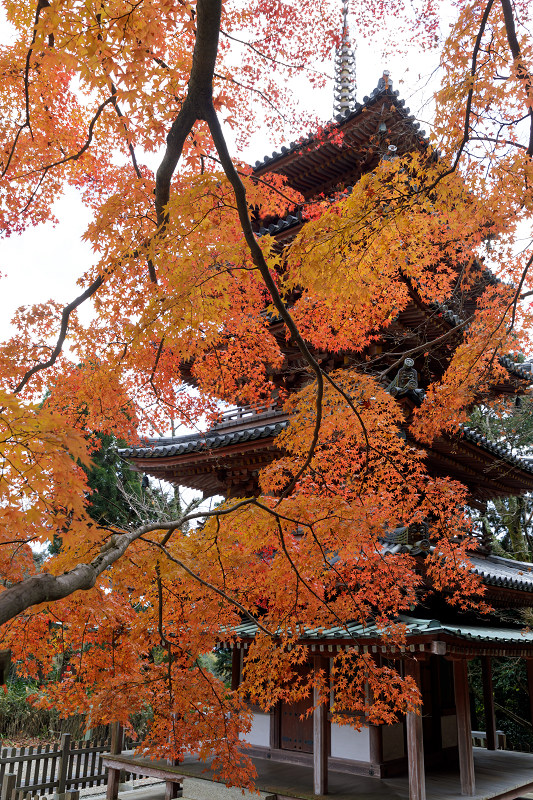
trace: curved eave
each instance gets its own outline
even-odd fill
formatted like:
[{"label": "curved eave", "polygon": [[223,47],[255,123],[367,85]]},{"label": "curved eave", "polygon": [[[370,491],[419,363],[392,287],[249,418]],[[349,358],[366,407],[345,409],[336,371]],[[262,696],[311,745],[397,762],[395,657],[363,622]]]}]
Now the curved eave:
[{"label": "curved eave", "polygon": [[[122,449],[119,454],[130,461],[135,468],[158,478],[199,489],[210,494],[224,493],[224,482],[238,484],[238,474],[246,486],[246,471],[256,475],[258,470],[272,461],[276,454],[275,438],[288,424],[286,419],[276,419],[271,424],[251,425],[239,430],[213,430],[201,435],[193,435],[167,440],[154,440],[148,446]],[[472,429],[466,427],[459,436],[441,436],[425,448],[427,465],[432,474],[452,477],[468,487],[473,501],[482,503],[495,497],[516,495],[533,490],[533,464],[516,456],[503,445],[494,443]]]},{"label": "curved eave", "polygon": [[[406,629],[406,646],[398,647],[384,642],[380,633],[373,624],[369,623],[366,627],[356,623],[351,623],[326,629],[310,629],[302,631],[300,641],[308,645],[312,653],[317,649],[321,652],[331,653],[348,648],[357,652],[391,653],[408,656],[416,651],[442,654],[481,654],[519,656],[533,656],[533,633],[517,629],[494,627],[489,624],[476,626],[459,624],[448,624],[435,620],[422,620],[401,615],[398,621],[404,624]],[[243,623],[235,628],[220,646],[230,648],[234,646],[247,648],[256,636],[257,626],[251,623]]]},{"label": "curved eave", "polygon": [[518,495],[528,491],[533,491],[533,470],[527,463],[513,456],[484,445],[482,442],[473,442],[464,437],[445,436],[436,438],[430,446],[425,446],[427,468],[435,475],[452,477],[462,483],[469,489],[471,501],[483,503],[496,497],[504,497]]},{"label": "curved eave", "polygon": [[274,440],[287,424],[287,420],[279,420],[270,424],[251,427],[236,431],[212,431],[204,435],[194,435],[172,440],[159,445],[155,439],[150,447],[127,448],[119,451],[121,457],[126,458],[136,470],[144,472],[155,478],[202,491],[206,497],[218,494],[227,494],[228,486],[240,491],[254,491],[257,472],[276,458],[277,451]]},{"label": "curved eave", "polygon": [[[371,170],[388,151],[388,147],[392,144],[397,148],[396,153],[400,155],[406,152],[427,147],[427,141],[418,130],[418,125],[395,90],[383,89],[375,92],[353,111],[326,126],[321,134],[316,134],[302,139],[256,163],[253,173],[259,177],[269,172],[284,175],[291,186],[309,198],[321,191],[327,191],[341,184],[346,184],[358,179],[362,173]],[[387,132],[380,136],[379,127],[383,122],[387,127]]]},{"label": "curved eave", "polygon": [[275,151],[269,156],[265,156],[262,161],[256,161],[253,171],[258,177],[268,171],[276,171],[287,163],[294,155],[303,153],[311,146],[316,145],[323,146],[341,130],[346,127],[358,123],[366,112],[379,105],[380,101],[386,100],[394,105],[395,109],[401,117],[409,123],[412,133],[416,135],[421,144],[427,145],[428,141],[425,137],[425,132],[419,132],[420,125],[415,120],[414,116],[410,116],[410,109],[405,106],[405,101],[399,97],[399,91],[386,88],[379,90],[375,88],[370,96],[365,96],[362,103],[356,103],[355,108],[351,111],[338,115],[325,126],[322,132],[322,140],[315,134],[303,137],[287,146],[282,147],[279,153]]}]

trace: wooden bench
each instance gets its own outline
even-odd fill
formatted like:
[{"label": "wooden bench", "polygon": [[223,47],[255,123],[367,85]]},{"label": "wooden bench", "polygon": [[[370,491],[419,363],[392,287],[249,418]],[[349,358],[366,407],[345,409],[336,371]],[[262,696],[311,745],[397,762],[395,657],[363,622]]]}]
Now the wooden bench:
[{"label": "wooden bench", "polygon": [[120,776],[120,772],[124,770],[132,774],[155,778],[164,781],[166,785],[165,800],[172,800],[182,796],[182,785],[184,777],[180,772],[179,765],[172,765],[164,761],[157,761],[147,758],[108,753],[102,755],[102,766],[108,768],[107,789],[107,800],[117,800]]}]

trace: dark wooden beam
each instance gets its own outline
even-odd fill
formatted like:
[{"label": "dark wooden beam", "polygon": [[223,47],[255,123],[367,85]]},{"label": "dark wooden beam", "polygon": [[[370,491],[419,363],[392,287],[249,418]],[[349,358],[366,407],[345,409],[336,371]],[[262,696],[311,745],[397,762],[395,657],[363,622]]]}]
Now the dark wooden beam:
[{"label": "dark wooden beam", "polygon": [[454,679],[457,719],[458,739],[459,761],[462,793],[468,796],[475,795],[475,779],[472,742],[470,709],[467,668],[467,659],[458,659],[453,661],[454,669]]},{"label": "dark wooden beam", "polygon": [[[422,719],[421,714],[410,712],[406,714],[407,742],[409,796],[409,800],[426,800],[423,736]],[[405,661],[405,673],[413,677],[420,691],[421,686],[420,675],[420,663],[415,659],[410,659]]]},{"label": "dark wooden beam", "polygon": [[481,656],[484,709],[485,721],[486,741],[488,750],[495,750],[497,746],[496,733],[496,726],[494,700],[492,677],[492,665],[490,656]]},{"label": "dark wooden beam", "polygon": [[[314,793],[318,795],[328,794],[328,708],[325,702],[320,702],[320,696],[316,685],[314,689],[313,732],[313,750],[314,784]],[[325,670],[327,675],[329,667],[329,660],[322,656],[313,656],[313,668],[316,676],[320,670]]]}]

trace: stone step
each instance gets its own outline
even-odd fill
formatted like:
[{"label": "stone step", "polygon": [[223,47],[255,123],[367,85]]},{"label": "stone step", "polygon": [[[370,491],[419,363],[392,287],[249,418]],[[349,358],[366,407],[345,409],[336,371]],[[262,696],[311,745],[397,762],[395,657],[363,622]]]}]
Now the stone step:
[{"label": "stone step", "polygon": [[183,783],[183,796],[182,800],[258,800],[258,797],[264,800],[277,800],[276,795],[270,794],[263,792],[256,793],[243,790],[238,787],[233,787],[229,788],[222,784],[203,779],[186,777]]}]

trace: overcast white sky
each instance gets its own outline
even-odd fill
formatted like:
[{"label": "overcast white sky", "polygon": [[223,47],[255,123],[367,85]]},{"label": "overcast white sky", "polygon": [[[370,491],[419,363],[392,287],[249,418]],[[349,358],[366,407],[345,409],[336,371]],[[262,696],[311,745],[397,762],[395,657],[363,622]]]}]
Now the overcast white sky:
[{"label": "overcast white sky", "polygon": [[[60,222],[55,226],[49,223],[35,227],[18,237],[0,238],[0,273],[3,277],[0,282],[0,337],[5,338],[9,333],[9,322],[16,308],[53,298],[65,305],[81,292],[75,281],[90,264],[93,256],[89,247],[81,242],[81,237],[89,220],[89,214],[73,190],[56,203],[54,210]],[[357,39],[357,97],[359,101],[375,87],[384,69],[389,69],[396,88],[417,117],[424,125],[430,113],[424,103],[430,94],[427,83],[436,65],[436,54],[419,52],[411,46],[409,56],[394,55],[385,59],[380,55],[380,43],[367,41],[358,36],[352,24],[352,39]],[[310,91],[304,77],[294,82],[294,90],[311,110],[325,123],[332,115],[333,89],[330,82],[324,91]],[[286,142],[269,140],[268,132],[259,128],[245,157],[252,163],[282,146]],[[9,38],[9,28],[0,18],[0,40],[6,42]],[[333,74],[333,52],[330,65],[325,65],[324,69]]]}]

